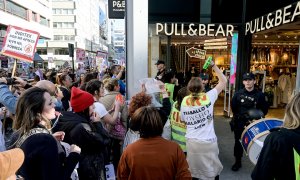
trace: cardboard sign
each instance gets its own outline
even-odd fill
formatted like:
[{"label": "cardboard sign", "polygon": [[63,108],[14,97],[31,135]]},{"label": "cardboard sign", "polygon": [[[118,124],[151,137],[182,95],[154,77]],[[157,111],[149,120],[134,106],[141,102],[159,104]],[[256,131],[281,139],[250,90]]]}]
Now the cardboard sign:
[{"label": "cardboard sign", "polygon": [[14,26],[8,26],[6,35],[3,42],[3,45],[1,53],[8,56],[19,59],[24,60],[31,62],[33,61],[35,50],[36,52],[36,47],[40,34],[37,32],[29,30]]}]

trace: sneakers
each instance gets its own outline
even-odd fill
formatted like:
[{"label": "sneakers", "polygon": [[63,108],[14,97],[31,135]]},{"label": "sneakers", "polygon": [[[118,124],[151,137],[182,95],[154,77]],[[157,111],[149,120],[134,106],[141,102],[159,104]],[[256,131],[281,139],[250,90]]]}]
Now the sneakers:
[{"label": "sneakers", "polygon": [[231,171],[238,171],[242,166],[240,161],[238,162],[237,160],[234,165],[233,165],[231,169],[233,170]]}]

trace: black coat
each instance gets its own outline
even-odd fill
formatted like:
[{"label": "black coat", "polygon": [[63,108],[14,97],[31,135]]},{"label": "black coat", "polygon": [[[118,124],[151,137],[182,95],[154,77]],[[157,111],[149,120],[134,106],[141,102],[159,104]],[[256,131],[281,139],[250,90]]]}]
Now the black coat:
[{"label": "black coat", "polygon": [[243,129],[245,125],[249,120],[254,120],[250,118],[248,114],[249,110],[253,109],[257,109],[262,111],[263,115],[262,114],[263,118],[268,112],[269,107],[264,94],[260,91],[255,89],[250,92],[248,91],[244,88],[235,93],[233,97],[231,102],[231,106],[233,114],[233,118],[237,127],[234,128]]},{"label": "black coat", "polygon": [[57,124],[53,129],[53,132],[60,131],[65,131],[65,136],[64,141],[70,144],[74,144],[78,145],[81,149],[81,158],[79,163],[79,167],[78,171],[80,179],[98,179],[104,171],[104,167],[108,160],[104,158],[108,157],[108,148],[110,141],[109,135],[106,131],[102,126],[101,122],[91,123],[88,118],[73,112],[63,112]]},{"label": "black coat", "polygon": [[[257,180],[296,180],[295,172],[294,157],[293,147],[299,155],[300,151],[300,128],[292,130],[283,128],[278,131],[275,131],[268,135],[264,141],[264,145],[261,152],[257,163],[251,175],[252,179]],[[297,171],[299,172],[299,165],[298,163]]]},{"label": "black coat", "polygon": [[38,133],[40,134],[35,134],[29,137],[24,141],[20,147],[24,151],[25,159],[23,164],[19,170],[17,175],[21,175],[24,179],[29,180],[65,180],[70,179],[72,173],[75,167],[79,160],[80,156],[79,154],[74,152],[70,153],[68,157],[66,157],[66,153],[61,145],[51,134],[43,133]]}]

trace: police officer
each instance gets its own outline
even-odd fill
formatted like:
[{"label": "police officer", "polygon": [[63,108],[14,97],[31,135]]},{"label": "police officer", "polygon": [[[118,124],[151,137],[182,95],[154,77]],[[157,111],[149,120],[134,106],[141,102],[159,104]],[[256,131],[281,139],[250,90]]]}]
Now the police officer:
[{"label": "police officer", "polygon": [[203,83],[205,90],[204,88],[205,92],[207,92],[211,90],[209,83],[209,75],[206,73],[201,73],[200,76],[201,80],[202,78],[202,83]]},{"label": "police officer", "polygon": [[254,119],[259,119],[263,117],[267,114],[268,110],[268,104],[266,101],[264,94],[260,91],[254,88],[256,82],[254,74],[250,73],[245,73],[243,76],[243,80],[244,88],[235,93],[232,100],[231,105],[232,110],[233,114],[233,118],[230,124],[232,129],[234,132],[235,143],[234,148],[235,163],[232,167],[232,171],[238,171],[241,166],[241,160],[243,153],[243,149],[240,142],[241,135],[244,129],[244,127],[251,123],[249,122]]},{"label": "police officer", "polygon": [[156,74],[155,79],[159,80],[165,83],[165,73],[166,75],[165,62],[162,60],[156,60],[158,61],[154,64],[157,66],[157,71],[158,69],[157,76]]}]

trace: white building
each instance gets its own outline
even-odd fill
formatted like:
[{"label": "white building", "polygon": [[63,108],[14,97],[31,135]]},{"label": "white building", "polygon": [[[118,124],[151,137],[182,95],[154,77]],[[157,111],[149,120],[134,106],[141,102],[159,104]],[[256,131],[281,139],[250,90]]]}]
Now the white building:
[{"label": "white building", "polygon": [[31,30],[36,31],[40,33],[40,39],[49,39],[53,38],[52,25],[51,1],[47,0],[25,0],[27,1],[19,0],[0,0],[0,51],[3,43],[3,39],[6,33],[7,26],[10,25],[17,26],[22,28]]},{"label": "white building", "polygon": [[111,57],[111,59],[124,60],[125,58],[125,20],[123,19],[111,19],[109,25],[108,30],[109,28],[108,35],[108,43],[110,46],[109,53]]},{"label": "white building", "polygon": [[100,9],[105,12],[106,10],[106,6],[103,0],[52,0],[53,26],[53,32],[54,36],[51,40],[38,44],[38,51],[41,55],[43,57],[49,61],[48,67],[50,68],[59,67],[66,62],[72,67],[72,59],[69,55],[68,43],[74,44],[74,48],[75,50],[74,55],[75,67],[77,67],[76,62],[76,49],[81,49],[85,50],[85,55],[86,59],[94,59],[97,51],[101,50],[100,41],[100,22],[99,18],[100,14]]}]

